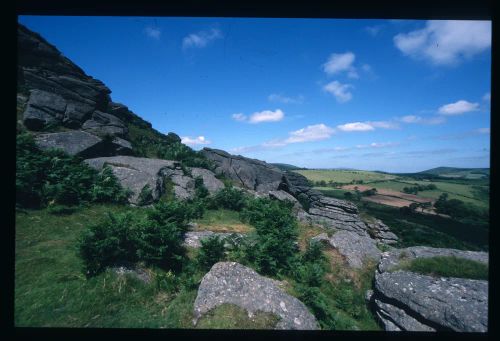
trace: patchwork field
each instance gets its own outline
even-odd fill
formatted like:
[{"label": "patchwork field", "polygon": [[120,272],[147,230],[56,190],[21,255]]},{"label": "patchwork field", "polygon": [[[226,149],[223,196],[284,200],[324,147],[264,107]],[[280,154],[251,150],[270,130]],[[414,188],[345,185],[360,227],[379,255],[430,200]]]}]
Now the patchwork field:
[{"label": "patchwork field", "polygon": [[342,183],[351,183],[353,180],[356,181],[362,180],[363,182],[382,181],[390,180],[396,178],[396,176],[389,174],[368,171],[348,170],[298,170],[294,171],[302,175],[312,181],[332,181]]}]

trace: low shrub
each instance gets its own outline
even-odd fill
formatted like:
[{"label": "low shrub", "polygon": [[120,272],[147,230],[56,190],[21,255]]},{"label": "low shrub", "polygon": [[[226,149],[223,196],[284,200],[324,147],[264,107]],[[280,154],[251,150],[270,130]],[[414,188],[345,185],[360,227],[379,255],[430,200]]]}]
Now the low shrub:
[{"label": "low shrub", "polygon": [[223,208],[237,211],[241,211],[245,207],[248,197],[243,191],[235,188],[231,186],[227,186],[222,189],[218,191],[209,203],[209,208],[214,209],[219,208]]},{"label": "low shrub", "polygon": [[212,236],[199,242],[202,244],[197,257],[197,262],[200,268],[205,270],[209,270],[214,264],[225,259],[225,241],[218,236]]}]

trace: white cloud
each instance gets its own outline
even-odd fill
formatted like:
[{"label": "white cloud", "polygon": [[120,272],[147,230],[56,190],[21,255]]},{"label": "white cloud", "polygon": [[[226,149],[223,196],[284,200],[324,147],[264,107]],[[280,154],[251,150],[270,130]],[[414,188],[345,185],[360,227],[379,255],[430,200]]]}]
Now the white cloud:
[{"label": "white cloud", "polygon": [[287,104],[302,104],[304,100],[304,96],[300,95],[294,98],[292,97],[287,97],[280,94],[272,94],[268,96],[268,100],[271,102],[277,102]]},{"label": "white cloud", "polygon": [[247,120],[247,116],[242,113],[236,113],[232,115],[232,118],[237,121],[245,121]]},{"label": "white cloud", "polygon": [[482,98],[484,100],[482,101],[490,102],[491,98],[491,95],[489,91],[488,93],[484,94]]},{"label": "white cloud", "polygon": [[374,37],[378,35],[378,34],[382,28],[382,25],[375,25],[373,26],[369,26],[365,27],[365,31],[370,34],[370,35]]},{"label": "white cloud", "polygon": [[343,84],[337,81],[332,81],[323,87],[323,90],[333,95],[339,103],[344,103],[352,99],[352,94],[349,90],[349,89],[354,87],[353,86],[349,84]]},{"label": "white cloud", "polygon": [[268,141],[262,143],[262,144],[251,146],[238,147],[230,149],[231,152],[239,153],[248,152],[252,152],[271,149],[285,146],[289,144],[298,143],[317,141],[328,139],[335,133],[335,129],[329,127],[322,123],[318,124],[312,125],[306,127],[295,131],[289,132],[288,138],[284,139],[275,139]]},{"label": "white cloud", "polygon": [[359,122],[352,122],[354,123],[349,123],[341,125],[336,126],[339,130],[348,132],[355,131],[371,131],[375,129],[373,126],[367,123]]},{"label": "white cloud", "polygon": [[334,129],[325,125],[321,123],[322,124],[311,125],[306,127],[289,133],[289,136],[284,142],[288,144],[291,143],[295,143],[313,141],[324,140],[329,138],[335,133]]},{"label": "white cloud", "polygon": [[411,124],[418,124],[435,125],[440,124],[446,122],[446,118],[442,116],[437,116],[429,118],[422,118],[421,116],[413,115],[408,115],[398,118],[398,120],[404,123]]},{"label": "white cloud", "polygon": [[390,129],[395,129],[399,128],[399,125],[397,123],[389,121],[372,121],[368,122],[365,122],[375,128]]},{"label": "white cloud", "polygon": [[204,136],[200,136],[193,138],[186,136],[181,138],[181,142],[187,145],[203,145],[210,144],[211,142],[211,141],[206,139]]},{"label": "white cloud", "polygon": [[455,64],[465,58],[469,58],[487,49],[491,46],[491,21],[482,21],[436,20],[428,20],[424,28],[406,33],[400,33],[393,38],[396,47],[406,55],[420,59],[425,59],[436,65],[448,65]]},{"label": "white cloud", "polygon": [[158,40],[160,39],[161,35],[161,29],[149,26],[144,29],[144,33],[151,38]]},{"label": "white cloud", "polygon": [[183,49],[192,48],[202,48],[208,45],[212,41],[217,39],[222,38],[222,32],[218,29],[213,28],[206,31],[202,31],[195,33],[190,34],[183,39],[182,45]]},{"label": "white cloud", "polygon": [[490,134],[490,128],[480,128],[476,130],[477,133],[482,134]]},{"label": "white cloud", "polygon": [[278,109],[274,110],[276,111],[266,110],[262,111],[253,113],[249,118],[249,122],[254,124],[264,122],[274,122],[281,121],[284,117],[285,116],[282,110]]},{"label": "white cloud", "polygon": [[457,102],[441,106],[438,110],[439,113],[443,115],[460,115],[467,112],[475,111],[479,110],[479,104],[477,103],[471,103],[467,101],[463,100],[462,100],[457,101]]},{"label": "white cloud", "polygon": [[354,53],[350,52],[339,54],[334,54],[336,53],[331,54],[327,62],[323,64],[323,71],[329,75],[333,75],[342,72],[347,72],[349,78],[358,78],[358,75],[354,66],[352,65],[355,59]]},{"label": "white cloud", "polygon": [[373,142],[367,145],[356,145],[356,148],[361,149],[374,148],[378,148],[395,147],[400,145],[400,143],[398,142]]}]

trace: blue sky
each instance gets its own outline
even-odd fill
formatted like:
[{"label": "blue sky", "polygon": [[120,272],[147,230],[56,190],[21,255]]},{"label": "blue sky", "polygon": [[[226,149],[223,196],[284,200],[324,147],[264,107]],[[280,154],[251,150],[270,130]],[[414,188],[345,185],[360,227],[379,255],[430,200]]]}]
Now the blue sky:
[{"label": "blue sky", "polygon": [[43,36],[90,75],[103,81],[112,91],[112,100],[125,104],[161,132],[173,131],[183,138],[185,143],[197,150],[205,146],[271,162],[283,162],[311,168],[351,168],[397,172],[412,172],[440,166],[469,167],[489,167],[490,139],[490,111],[491,21],[443,21],[211,18],[74,17],[21,16],[20,22]]}]

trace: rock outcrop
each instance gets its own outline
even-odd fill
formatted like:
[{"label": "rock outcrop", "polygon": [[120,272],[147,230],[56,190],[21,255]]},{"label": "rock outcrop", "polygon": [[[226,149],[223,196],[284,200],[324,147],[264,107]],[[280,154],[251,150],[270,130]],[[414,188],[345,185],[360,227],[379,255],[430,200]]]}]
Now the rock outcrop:
[{"label": "rock outcrop", "polygon": [[398,238],[395,234],[391,232],[388,226],[384,224],[381,220],[377,219],[374,222],[366,224],[368,228],[368,232],[372,238],[376,240],[381,243],[388,244],[394,244],[398,242]]},{"label": "rock outcrop", "polygon": [[225,303],[236,305],[246,310],[250,316],[258,311],[271,313],[281,317],[275,328],[276,329],[315,330],[318,326],[315,318],[308,310],[304,304],[294,297],[287,294],[279,287],[278,282],[259,275],[254,270],[234,262],[220,262],[215,264],[207,274],[202,279],[194,305],[194,321],[195,325],[200,317],[218,306]]},{"label": "rock outcrop", "polygon": [[217,236],[223,240],[230,237],[234,236],[238,237],[242,237],[245,235],[241,233],[227,233],[223,232],[203,231],[191,231],[184,234],[184,245],[194,248],[201,248],[201,241],[209,238],[213,236]]},{"label": "rock outcrop", "polygon": [[329,237],[326,233],[322,233],[310,239],[313,242],[318,242],[332,247],[338,251],[344,258],[348,266],[352,268],[359,269],[363,267],[367,262],[372,261],[376,262],[380,259],[381,251],[377,248],[375,240],[374,240],[368,236],[361,236],[358,234],[351,231],[340,230]]},{"label": "rock outcrop", "polygon": [[52,149],[60,149],[71,155],[77,155],[86,158],[97,156],[127,155],[132,153],[132,147],[129,141],[123,139],[118,137],[104,139],[92,134],[83,131],[75,130],[62,132],[44,134],[40,134],[35,137],[35,142],[39,148],[43,150]]},{"label": "rock outcrop", "polygon": [[[212,195],[224,186],[220,180],[216,179],[214,174],[207,170],[198,168],[188,168],[184,171],[178,162],[166,160],[134,157],[130,156],[115,156],[111,157],[102,157],[84,160],[88,165],[98,170],[102,170],[105,165],[109,166],[123,187],[132,191],[132,195],[129,202],[136,205],[149,204],[158,200],[166,190],[166,182],[169,178],[173,184],[173,188],[175,197],[182,200],[192,198],[195,194],[195,180],[192,176],[201,176],[208,185],[207,188]],[[143,194],[147,191],[147,187],[151,191],[146,199]],[[142,198],[140,193],[143,192]]]},{"label": "rock outcrop", "polygon": [[488,281],[459,278],[434,277],[397,269],[401,261],[439,256],[453,256],[488,263],[488,254],[484,252],[463,251],[451,249],[443,249],[417,246],[404,249],[396,249],[384,253],[376,271],[374,291],[370,298],[376,314],[386,330],[428,331],[439,330],[470,332],[486,332],[488,328]]},{"label": "rock outcrop", "polygon": [[239,183],[244,187],[253,190],[261,192],[265,192],[278,189],[282,179],[282,171],[275,167],[262,161],[239,156],[232,155],[224,151],[210,148],[204,148],[201,152],[203,155],[214,162],[216,166],[215,171],[216,174],[222,174],[231,179]]}]

